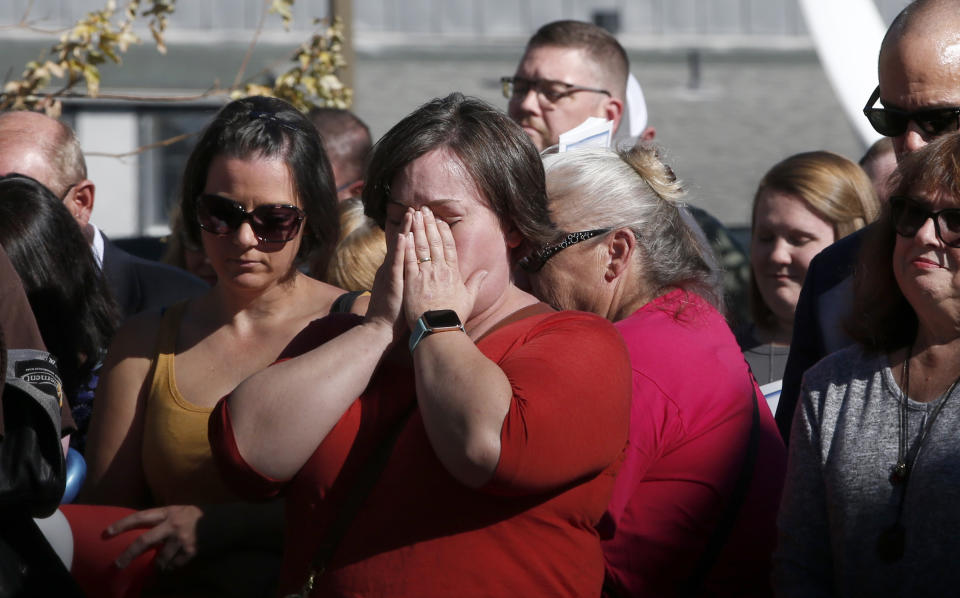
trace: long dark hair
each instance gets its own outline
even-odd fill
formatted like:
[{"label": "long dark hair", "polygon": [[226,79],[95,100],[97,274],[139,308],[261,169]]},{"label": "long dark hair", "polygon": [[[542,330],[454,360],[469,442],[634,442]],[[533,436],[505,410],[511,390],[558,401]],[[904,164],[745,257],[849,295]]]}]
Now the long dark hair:
[{"label": "long dark hair", "polygon": [[70,396],[80,388],[107,347],[119,321],[119,311],[88,244],[76,222],[62,201],[35,179],[20,174],[10,174],[0,178],[0,241],[22,282],[46,347],[57,359],[65,390]]},{"label": "long dark hair", "polygon": [[244,159],[255,158],[278,159],[287,164],[301,208],[306,214],[305,227],[298,258],[300,262],[307,261],[321,272],[325,271],[338,239],[339,221],[333,174],[319,134],[309,119],[290,104],[280,99],[257,96],[234,101],[224,106],[203,132],[186,165],[181,188],[180,206],[188,239],[197,245],[201,244],[201,233],[196,217],[196,200],[205,187],[210,164],[218,156]]}]

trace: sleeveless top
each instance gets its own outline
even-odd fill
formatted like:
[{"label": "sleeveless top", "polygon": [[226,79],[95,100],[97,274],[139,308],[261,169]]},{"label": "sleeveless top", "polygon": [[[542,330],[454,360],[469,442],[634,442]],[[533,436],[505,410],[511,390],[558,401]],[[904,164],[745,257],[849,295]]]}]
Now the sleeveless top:
[{"label": "sleeveless top", "polygon": [[177,388],[174,367],[176,341],[180,323],[187,303],[182,301],[163,312],[146,407],[142,453],[142,463],[145,477],[155,505],[218,503],[236,500],[236,495],[228,490],[222,482],[213,461],[208,440],[208,418],[213,409],[192,404],[185,399]]}]

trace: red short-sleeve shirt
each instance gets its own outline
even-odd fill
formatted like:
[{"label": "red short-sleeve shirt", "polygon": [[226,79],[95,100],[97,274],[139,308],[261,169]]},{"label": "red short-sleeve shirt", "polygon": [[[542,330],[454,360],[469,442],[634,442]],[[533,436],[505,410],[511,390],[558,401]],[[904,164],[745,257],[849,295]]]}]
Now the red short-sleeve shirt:
[{"label": "red short-sleeve shirt", "polygon": [[[501,432],[501,458],[492,480],[479,491],[462,485],[447,472],[432,450],[419,414],[415,409],[404,425],[385,468],[340,545],[313,595],[334,596],[599,596],[603,575],[603,562],[595,526],[606,507],[627,436],[631,381],[629,361],[622,341],[610,322],[578,311],[529,316],[495,330],[477,343],[482,352],[504,370],[515,393]],[[221,402],[211,417],[211,441],[215,456],[230,484],[247,495],[264,497],[283,492],[287,502],[287,541],[280,589],[282,594],[300,589],[319,542],[355,476],[376,443],[415,400],[413,367],[405,346],[397,346],[382,363],[364,394],[352,405],[297,475],[290,481],[271,481],[250,468],[238,455],[225,402]],[[315,347],[358,321],[332,315],[304,333],[305,345],[291,349],[292,354]]]}]

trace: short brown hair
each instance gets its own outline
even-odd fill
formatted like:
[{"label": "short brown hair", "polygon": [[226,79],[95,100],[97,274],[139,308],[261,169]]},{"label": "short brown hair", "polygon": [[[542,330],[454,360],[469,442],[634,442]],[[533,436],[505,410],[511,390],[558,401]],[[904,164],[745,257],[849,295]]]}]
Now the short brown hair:
[{"label": "short brown hair", "polygon": [[457,156],[484,199],[497,216],[502,225],[513,225],[527,239],[536,244],[544,244],[552,240],[554,233],[547,206],[543,165],[538,152],[527,134],[501,111],[478,99],[453,93],[444,98],[433,100],[423,105],[399,122],[378,141],[373,150],[362,195],[367,214],[383,228],[386,218],[386,208],[391,196],[391,186],[396,176],[418,158],[436,149],[447,148]]},{"label": "short brown hair", "polygon": [[629,75],[629,60],[624,49],[614,36],[602,28],[590,23],[573,20],[560,20],[543,25],[530,39],[527,44],[527,50],[538,47],[549,46],[580,49],[586,52],[596,68],[601,79],[605,81],[612,95],[621,100],[625,99],[627,79]]},{"label": "short brown hair", "polygon": [[[918,322],[916,313],[903,294],[893,274],[892,260],[896,237],[889,206],[885,205],[878,220],[863,242],[854,276],[854,296],[853,309],[845,324],[849,335],[868,350],[890,352],[911,343],[916,335]],[[960,133],[953,133],[939,138],[917,151],[904,156],[890,179],[895,195],[923,195],[929,197],[953,198],[956,203],[960,203]]]},{"label": "short brown hair", "polygon": [[[803,200],[810,209],[832,225],[835,239],[839,239],[863,227],[878,217],[880,204],[870,179],[858,165],[844,157],[824,150],[797,154],[783,160],[772,167],[762,178],[754,198],[751,222],[755,228],[758,202],[764,193],[774,191],[790,194]],[[755,274],[751,268],[750,289],[750,309],[754,322],[763,328],[775,326],[775,317],[761,296]]]}]

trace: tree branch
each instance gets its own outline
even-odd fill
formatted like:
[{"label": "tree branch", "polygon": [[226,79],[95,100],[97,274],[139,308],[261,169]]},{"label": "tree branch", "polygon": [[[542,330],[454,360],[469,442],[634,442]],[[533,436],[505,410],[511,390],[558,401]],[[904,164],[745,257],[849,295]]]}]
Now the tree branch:
[{"label": "tree branch", "polygon": [[241,84],[246,69],[248,65],[263,29],[264,23],[270,7],[271,0],[264,0],[264,5],[259,19],[258,24],[233,83],[233,88],[238,88]]},{"label": "tree branch", "polygon": [[142,146],[128,152],[120,153],[92,152],[85,152],[85,157],[105,157],[121,159],[139,154],[152,149],[169,146],[199,134],[198,132],[190,132],[171,137],[154,143]]}]

